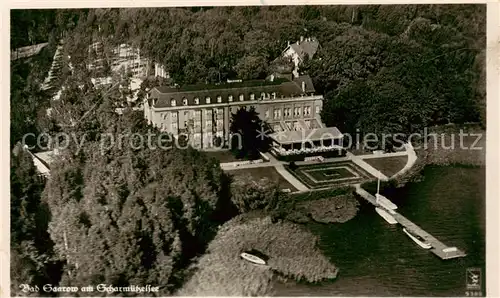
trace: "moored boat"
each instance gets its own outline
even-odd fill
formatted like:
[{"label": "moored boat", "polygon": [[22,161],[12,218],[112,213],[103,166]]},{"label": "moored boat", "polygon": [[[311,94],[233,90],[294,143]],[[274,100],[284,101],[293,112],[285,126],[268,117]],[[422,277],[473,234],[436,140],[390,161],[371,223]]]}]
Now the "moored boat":
[{"label": "moored boat", "polygon": [[394,210],[398,208],[397,206],[384,196],[381,195],[377,193],[375,196],[376,198],[376,203],[385,208],[389,210]]},{"label": "moored boat", "polygon": [[430,244],[424,239],[418,235],[409,231],[405,228],[403,228],[403,231],[416,243],[421,247],[425,249],[429,249],[432,248],[432,245]]},{"label": "moored boat", "polygon": [[397,224],[397,220],[391,215],[386,211],[383,209],[376,207],[375,209],[378,214],[383,218],[390,224]]},{"label": "moored boat", "polygon": [[267,262],[264,257],[265,256],[258,256],[254,253],[250,251],[245,251],[247,252],[242,252],[240,255],[241,258],[246,260],[255,264],[264,265],[268,264],[267,263]]},{"label": "moored boat", "polygon": [[376,204],[390,211],[390,212],[398,208],[397,206],[384,196],[380,194],[380,176],[378,179],[377,189],[377,193],[375,194],[376,200]]},{"label": "moored boat", "polygon": [[448,247],[441,250],[446,253],[452,252],[454,252],[458,251],[457,247]]}]

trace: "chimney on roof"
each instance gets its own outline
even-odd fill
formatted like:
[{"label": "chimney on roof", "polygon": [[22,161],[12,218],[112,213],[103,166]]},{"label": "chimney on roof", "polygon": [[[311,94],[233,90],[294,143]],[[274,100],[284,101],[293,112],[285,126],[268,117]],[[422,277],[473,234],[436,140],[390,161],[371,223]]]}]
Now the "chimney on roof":
[{"label": "chimney on roof", "polygon": [[271,82],[273,82],[275,77],[274,74],[271,74],[270,79]]},{"label": "chimney on roof", "polygon": [[287,44],[288,48],[290,45],[290,41],[288,41]]},{"label": "chimney on roof", "polygon": [[304,40],[304,36],[300,36],[300,42],[302,43]]},{"label": "chimney on roof", "polygon": [[305,81],[302,81],[302,91],[303,93],[307,92],[305,91],[306,89],[306,85]]}]

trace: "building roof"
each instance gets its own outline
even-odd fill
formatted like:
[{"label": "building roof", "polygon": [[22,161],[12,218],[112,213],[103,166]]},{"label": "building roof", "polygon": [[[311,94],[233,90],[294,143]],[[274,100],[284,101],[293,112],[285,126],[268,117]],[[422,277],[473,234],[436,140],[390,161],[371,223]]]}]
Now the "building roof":
[{"label": "building roof", "polygon": [[303,81],[305,84],[305,92],[307,93],[311,93],[315,92],[315,91],[312,80],[308,75],[303,75],[294,79],[293,82],[294,82],[300,86],[302,86]]},{"label": "building roof", "polygon": [[300,41],[290,45],[290,49],[291,47],[298,55],[301,59],[304,59],[305,55],[308,55],[310,59],[311,58],[313,57],[317,50],[319,46],[319,41],[315,38],[308,38],[300,42]]},{"label": "building roof", "polygon": [[38,160],[39,159],[44,165],[44,166],[48,167],[54,162],[56,154],[54,151],[46,151],[42,152],[34,153],[34,154]]},{"label": "building roof", "polygon": [[335,127],[325,127],[323,128],[319,128],[302,130],[294,131],[286,131],[276,132],[269,135],[269,137],[281,144],[302,143],[302,142],[313,141],[342,138],[343,134]]},{"label": "building roof", "polygon": [[[161,86],[153,88],[150,93],[150,100],[157,99],[155,106],[156,108],[171,107],[171,101],[175,99],[175,106],[183,106],[183,99],[187,99],[189,106],[197,105],[194,98],[199,98],[199,105],[206,104],[206,98],[210,96],[210,104],[217,104],[217,97],[221,96],[221,103],[225,103],[229,102],[229,95],[233,96],[233,102],[238,102],[240,94],[244,96],[244,101],[250,101],[250,94],[254,94],[255,100],[260,99],[263,92],[267,96],[276,92],[276,99],[282,98],[299,97],[303,95],[309,95],[315,91],[312,81],[309,76],[302,76],[290,81],[284,78],[278,78],[273,81],[265,80],[258,80],[212,85],[207,84],[197,85],[189,85],[176,88],[176,87]],[[301,89],[304,85],[305,92]]]},{"label": "building roof", "polygon": [[44,175],[49,175],[50,173],[50,169],[39,159],[34,157],[33,162],[36,168],[39,172],[40,173]]}]

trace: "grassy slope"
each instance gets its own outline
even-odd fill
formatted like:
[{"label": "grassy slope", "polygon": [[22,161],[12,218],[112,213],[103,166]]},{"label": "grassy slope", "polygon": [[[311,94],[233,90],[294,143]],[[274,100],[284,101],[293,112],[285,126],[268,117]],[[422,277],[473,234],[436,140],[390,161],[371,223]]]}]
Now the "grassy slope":
[{"label": "grassy slope", "polygon": [[364,159],[364,161],[383,173],[385,176],[390,177],[402,170],[406,164],[408,160],[408,156],[392,156],[394,157],[374,158],[368,159]]},{"label": "grassy slope", "polygon": [[278,173],[274,167],[259,167],[257,168],[253,168],[234,170],[228,171],[229,174],[237,176],[245,176],[250,177],[254,181],[258,182],[263,178],[267,178],[273,181],[277,181],[280,186],[280,188],[284,189],[289,188],[292,192],[297,190],[293,185],[288,182],[285,178]]}]

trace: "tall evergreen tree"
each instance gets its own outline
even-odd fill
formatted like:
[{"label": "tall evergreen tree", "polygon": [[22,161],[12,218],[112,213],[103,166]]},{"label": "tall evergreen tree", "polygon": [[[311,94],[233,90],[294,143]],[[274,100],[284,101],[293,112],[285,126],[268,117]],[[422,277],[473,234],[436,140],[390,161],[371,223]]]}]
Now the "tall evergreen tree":
[{"label": "tall evergreen tree", "polygon": [[231,117],[230,131],[232,135],[231,138],[231,149],[238,158],[244,158],[255,159],[260,158],[259,152],[267,152],[270,146],[270,140],[267,134],[270,133],[270,129],[267,123],[261,120],[254,107],[247,110],[246,107],[242,107],[232,114]]},{"label": "tall evergreen tree", "polygon": [[44,186],[44,180],[40,178],[29,154],[18,145],[14,149],[11,159],[11,262],[11,290],[14,295],[48,295],[48,293],[38,293],[23,292],[20,285],[27,284],[40,288],[46,283],[53,283],[58,281],[60,277],[60,264],[53,259],[53,244],[47,232],[48,222],[50,215],[46,205],[42,203],[41,196]]}]

